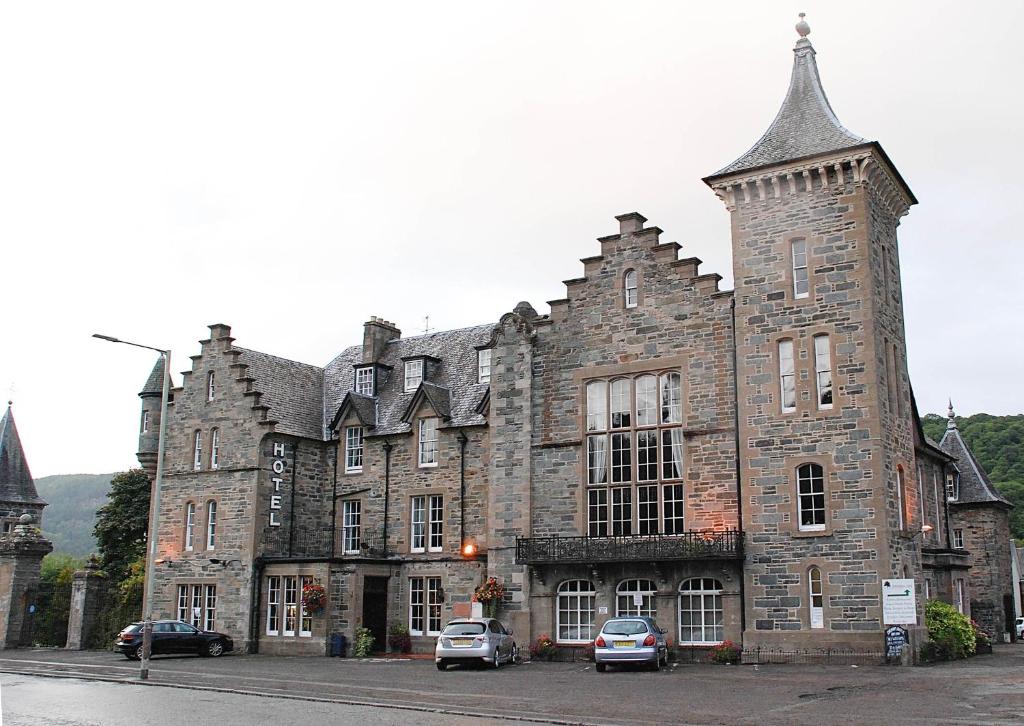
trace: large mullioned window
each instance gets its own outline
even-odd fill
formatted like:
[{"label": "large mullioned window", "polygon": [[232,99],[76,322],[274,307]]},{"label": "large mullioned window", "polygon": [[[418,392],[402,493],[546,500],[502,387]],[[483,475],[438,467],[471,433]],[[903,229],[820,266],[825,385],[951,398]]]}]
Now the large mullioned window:
[{"label": "large mullioned window", "polygon": [[668,371],[661,373],[592,381],[586,385],[586,466],[588,534],[595,537],[658,534],[681,534],[684,530],[683,484],[682,380],[679,372]]},{"label": "large mullioned window", "polygon": [[572,580],[563,582],[558,586],[556,614],[556,640],[561,643],[577,643],[590,642],[594,636],[595,607],[596,593],[592,582],[585,580]]},{"label": "large mullioned window", "polygon": [[653,581],[644,579],[633,579],[620,582],[616,591],[616,617],[637,616],[648,616],[652,618],[656,616],[656,606],[655,602],[656,588]]},{"label": "large mullioned window", "polygon": [[720,643],[724,638],[724,623],[722,597],[722,586],[719,581],[709,578],[695,578],[684,581],[680,586],[678,600],[679,644],[698,645]]}]

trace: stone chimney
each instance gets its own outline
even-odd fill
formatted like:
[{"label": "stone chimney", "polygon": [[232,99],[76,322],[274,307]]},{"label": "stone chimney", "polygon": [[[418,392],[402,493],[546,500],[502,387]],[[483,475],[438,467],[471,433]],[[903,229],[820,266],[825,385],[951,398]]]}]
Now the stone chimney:
[{"label": "stone chimney", "polygon": [[371,316],[370,320],[364,324],[363,357],[363,363],[377,363],[383,353],[385,345],[390,341],[401,337],[401,331],[391,322],[375,316]]}]

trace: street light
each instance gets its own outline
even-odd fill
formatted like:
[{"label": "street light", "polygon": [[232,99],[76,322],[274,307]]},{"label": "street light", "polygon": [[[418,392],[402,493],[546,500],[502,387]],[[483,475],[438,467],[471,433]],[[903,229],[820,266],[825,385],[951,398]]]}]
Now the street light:
[{"label": "street light", "polygon": [[146,571],[144,601],[143,650],[140,664],[140,680],[148,680],[152,641],[152,606],[157,548],[157,522],[162,484],[167,412],[167,401],[169,392],[171,351],[122,340],[96,333],[92,337],[114,343],[124,344],[158,352],[162,356],[164,373],[162,387],[156,472],[151,503],[147,536],[148,552],[146,559]]}]

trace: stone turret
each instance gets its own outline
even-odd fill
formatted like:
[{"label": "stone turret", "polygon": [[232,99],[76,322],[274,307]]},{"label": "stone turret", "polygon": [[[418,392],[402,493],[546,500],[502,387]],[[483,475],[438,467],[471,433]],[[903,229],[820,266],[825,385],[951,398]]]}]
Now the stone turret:
[{"label": "stone turret", "polygon": [[139,394],[142,404],[139,434],[139,443],[137,458],[151,480],[155,478],[161,409],[161,398],[165,365],[163,355],[157,361]]},{"label": "stone turret", "polygon": [[0,519],[3,523],[3,533],[8,534],[17,523],[21,514],[29,513],[37,523],[41,523],[42,511],[47,503],[39,497],[25,457],[11,409],[11,402],[8,402],[8,407],[0,423]]}]

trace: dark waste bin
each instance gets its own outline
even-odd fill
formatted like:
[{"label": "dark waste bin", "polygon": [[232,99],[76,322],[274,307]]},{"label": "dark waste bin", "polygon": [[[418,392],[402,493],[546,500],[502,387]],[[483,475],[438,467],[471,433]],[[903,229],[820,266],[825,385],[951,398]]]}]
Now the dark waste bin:
[{"label": "dark waste bin", "polygon": [[333,633],[330,638],[330,650],[329,655],[332,657],[345,657],[347,641],[345,635],[340,633]]}]

